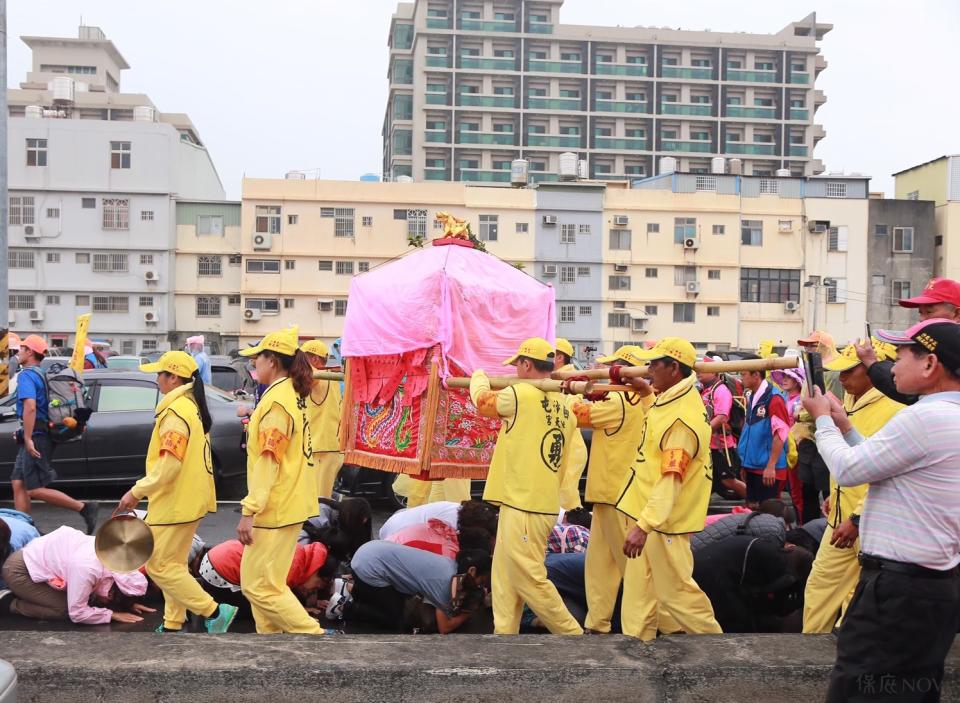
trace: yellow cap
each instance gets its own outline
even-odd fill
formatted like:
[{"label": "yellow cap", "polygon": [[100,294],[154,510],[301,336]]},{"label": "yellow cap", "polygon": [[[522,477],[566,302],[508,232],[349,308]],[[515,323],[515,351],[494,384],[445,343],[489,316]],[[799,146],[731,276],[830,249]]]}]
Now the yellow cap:
[{"label": "yellow cap", "polygon": [[293,356],[299,348],[297,337],[293,328],[268,333],[256,346],[242,350],[238,353],[242,356],[248,357],[257,355],[265,351],[269,351],[288,356]]},{"label": "yellow cap", "polygon": [[182,378],[190,378],[198,369],[198,365],[191,355],[183,351],[168,351],[162,355],[158,361],[151,363],[140,365],[140,371],[148,373],[152,373],[167,372]]},{"label": "yellow cap", "polygon": [[650,350],[638,350],[637,357],[646,362],[668,357],[674,359],[683,364],[692,368],[696,362],[696,352],[693,346],[689,341],[675,337],[665,337],[655,344]]},{"label": "yellow cap", "polygon": [[[832,371],[844,372],[852,369],[861,363],[857,355],[855,346],[852,344],[845,348],[838,356],[828,363],[824,363],[824,369]],[[896,359],[897,354],[895,346],[883,342],[873,337],[871,341],[878,361],[891,360]]]},{"label": "yellow cap", "polygon": [[521,356],[541,361],[552,361],[555,353],[554,348],[547,340],[537,337],[526,339],[521,345],[516,354],[503,362],[504,367],[514,365]]},{"label": "yellow cap", "polygon": [[318,339],[314,339],[303,343],[300,348],[303,352],[313,354],[322,357],[329,357],[329,349],[325,343]]},{"label": "yellow cap", "polygon": [[611,364],[618,360],[623,361],[633,366],[643,365],[643,359],[638,355],[645,352],[640,347],[633,345],[624,345],[617,349],[613,355],[598,358],[596,361],[603,364]]},{"label": "yellow cap", "polygon": [[557,338],[555,344],[556,352],[562,353],[572,359],[575,355],[574,349],[571,343],[566,338]]}]

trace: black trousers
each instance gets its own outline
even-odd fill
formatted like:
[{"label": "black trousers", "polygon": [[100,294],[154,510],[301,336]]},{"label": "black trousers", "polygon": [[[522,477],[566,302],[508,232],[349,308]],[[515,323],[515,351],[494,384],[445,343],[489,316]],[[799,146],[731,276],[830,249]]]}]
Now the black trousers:
[{"label": "black trousers", "polygon": [[404,616],[406,603],[410,596],[402,593],[391,587],[383,587],[373,586],[365,582],[354,573],[354,586],[351,592],[352,602],[344,609],[344,619],[348,621],[354,620],[366,622],[389,630],[393,632],[405,632]]},{"label": "black trousers", "polygon": [[891,703],[939,702],[945,658],[954,639],[960,617],[960,577],[934,578],[901,574],[888,571],[864,569],[839,633],[837,644],[837,659],[831,676],[827,703],[887,701]]},{"label": "black trousers", "polygon": [[815,442],[805,438],[798,445],[798,473],[803,486],[803,514],[800,518],[801,524],[821,517],[820,506],[823,498],[829,496],[830,489],[829,476],[829,470],[819,453]]}]

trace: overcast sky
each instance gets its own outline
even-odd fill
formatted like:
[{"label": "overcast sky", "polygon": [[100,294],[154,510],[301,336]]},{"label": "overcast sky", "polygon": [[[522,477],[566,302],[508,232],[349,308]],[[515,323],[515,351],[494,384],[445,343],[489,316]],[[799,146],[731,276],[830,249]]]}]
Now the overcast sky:
[{"label": "overcast sky", "polygon": [[[147,93],[162,112],[188,112],[211,153],[229,197],[239,199],[242,176],[279,177],[287,170],[317,170],[322,178],[355,179],[366,172],[380,172],[382,123],[387,89],[387,33],[396,2],[389,0],[170,0],[146,3],[122,0],[8,0],[9,86],[17,86],[30,68],[30,54],[20,35],[75,36],[80,20],[103,29],[132,67],[122,77],[123,91]],[[560,21],[571,24],[668,26],[687,29],[771,33],[819,8],[818,20],[835,25],[820,45],[829,65],[816,84],[829,98],[816,117],[828,133],[815,152],[828,169],[873,175],[872,189],[893,193],[893,172],[947,153],[960,153],[960,99],[952,56],[960,34],[960,1],[924,0],[911,4],[896,0],[832,0],[815,4],[764,0],[683,0],[677,3],[642,0],[565,0]]]}]

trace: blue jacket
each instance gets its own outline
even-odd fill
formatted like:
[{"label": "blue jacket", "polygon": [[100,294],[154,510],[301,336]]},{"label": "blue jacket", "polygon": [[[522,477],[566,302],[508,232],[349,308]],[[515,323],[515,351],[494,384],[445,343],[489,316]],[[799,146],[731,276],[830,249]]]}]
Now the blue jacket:
[{"label": "blue jacket", "polygon": [[[773,445],[773,433],[769,410],[769,406],[774,395],[778,395],[786,402],[784,394],[769,383],[764,393],[755,404],[750,402],[751,407],[747,411],[738,446],[738,452],[742,466],[746,469],[761,471],[766,468]],[[787,465],[786,442],[776,465],[777,470],[786,469]]]}]

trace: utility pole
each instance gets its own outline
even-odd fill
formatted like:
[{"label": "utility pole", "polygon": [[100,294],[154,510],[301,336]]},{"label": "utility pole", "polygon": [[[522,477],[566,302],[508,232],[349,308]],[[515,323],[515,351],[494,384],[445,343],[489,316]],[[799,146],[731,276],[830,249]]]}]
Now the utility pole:
[{"label": "utility pole", "polygon": [[8,268],[8,162],[7,155],[8,135],[7,74],[7,23],[6,0],[0,0],[0,147],[0,222],[0,397],[6,396],[9,391],[9,382],[7,361],[8,357],[9,295]]}]

